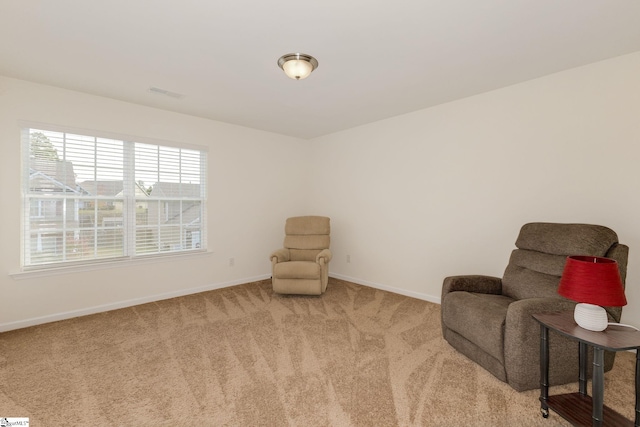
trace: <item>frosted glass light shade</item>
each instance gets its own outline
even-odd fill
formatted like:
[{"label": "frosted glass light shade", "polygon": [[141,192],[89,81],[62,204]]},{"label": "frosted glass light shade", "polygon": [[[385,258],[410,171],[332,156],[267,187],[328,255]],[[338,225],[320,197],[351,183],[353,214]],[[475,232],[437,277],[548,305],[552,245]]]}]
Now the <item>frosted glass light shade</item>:
[{"label": "frosted glass light shade", "polygon": [[295,79],[303,79],[309,76],[313,69],[310,63],[306,61],[302,60],[288,60],[283,66],[284,73],[288,76]]},{"label": "frosted glass light shade", "polygon": [[278,61],[278,64],[283,70],[288,77],[298,80],[304,79],[310,75],[313,70],[318,67],[318,63],[316,59],[306,54],[293,53],[282,56]]}]

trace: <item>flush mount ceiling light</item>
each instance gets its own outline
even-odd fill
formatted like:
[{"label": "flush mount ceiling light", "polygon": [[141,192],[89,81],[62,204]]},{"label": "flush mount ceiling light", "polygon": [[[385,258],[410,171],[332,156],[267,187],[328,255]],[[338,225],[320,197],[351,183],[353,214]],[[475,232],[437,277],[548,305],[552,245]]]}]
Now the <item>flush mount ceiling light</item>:
[{"label": "flush mount ceiling light", "polygon": [[316,59],[309,55],[298,53],[293,53],[284,55],[278,59],[278,66],[283,69],[283,70],[288,77],[298,80],[308,77],[314,69],[315,70],[318,66],[318,62]]}]

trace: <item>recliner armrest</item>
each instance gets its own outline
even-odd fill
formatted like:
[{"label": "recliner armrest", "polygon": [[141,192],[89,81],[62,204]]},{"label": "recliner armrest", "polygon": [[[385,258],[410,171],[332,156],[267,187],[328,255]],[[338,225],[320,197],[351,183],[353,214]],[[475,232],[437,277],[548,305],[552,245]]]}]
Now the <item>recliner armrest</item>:
[{"label": "recliner armrest", "polygon": [[290,251],[284,247],[273,252],[270,256],[272,263],[273,264],[290,261]]},{"label": "recliner armrest", "polygon": [[[512,387],[519,391],[530,389],[532,384],[536,384],[539,380],[540,370],[539,358],[540,354],[540,325],[531,315],[546,312],[572,311],[576,303],[565,298],[546,298],[531,298],[515,301],[508,306],[504,327],[504,364],[509,382]],[[549,380],[553,380],[554,374],[553,370],[570,371],[574,360],[568,359],[565,355],[577,353],[577,345],[575,341],[554,336],[549,338],[550,346],[550,356],[554,361]]]},{"label": "recliner armrest", "polygon": [[461,276],[454,276],[446,277],[443,282],[442,293],[442,300],[447,293],[457,291],[463,291],[490,294],[501,294],[502,288],[502,279],[497,277],[478,275],[463,275]]},{"label": "recliner armrest", "polygon": [[325,263],[323,264],[328,264],[332,258],[332,254],[330,250],[328,249],[323,249],[316,257],[316,262],[320,264]]},{"label": "recliner armrest", "polygon": [[576,303],[567,299],[561,298],[545,298],[529,298],[516,301],[509,305],[507,312],[505,324],[505,335],[515,334],[520,336],[519,341],[532,338],[537,344],[539,341],[539,323],[531,316],[534,314],[547,312],[570,311],[574,310]]}]

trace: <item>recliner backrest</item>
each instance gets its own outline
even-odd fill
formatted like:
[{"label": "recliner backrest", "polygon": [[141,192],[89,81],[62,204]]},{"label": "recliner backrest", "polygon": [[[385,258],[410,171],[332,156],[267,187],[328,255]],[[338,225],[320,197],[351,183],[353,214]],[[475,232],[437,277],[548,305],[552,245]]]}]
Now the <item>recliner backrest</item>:
[{"label": "recliner backrest", "polygon": [[321,250],[330,248],[330,218],[319,216],[299,216],[286,219],[285,230],[284,247],[290,250],[291,261],[315,261],[317,255]]},{"label": "recliner backrest", "polygon": [[618,245],[618,235],[612,230],[604,226],[584,224],[530,223],[522,227],[516,242],[517,249],[513,251],[503,277],[502,294],[518,300],[528,298],[542,297],[561,298],[557,293],[557,288],[568,255],[587,255],[614,258],[618,262],[623,283],[626,276],[626,268],[628,249],[625,245]]}]

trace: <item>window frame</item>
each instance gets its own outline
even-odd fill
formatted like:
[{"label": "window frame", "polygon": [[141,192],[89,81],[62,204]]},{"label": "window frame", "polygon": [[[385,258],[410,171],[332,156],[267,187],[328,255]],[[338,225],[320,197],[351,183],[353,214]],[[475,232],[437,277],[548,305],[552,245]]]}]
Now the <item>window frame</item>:
[{"label": "window frame", "polygon": [[[19,121],[22,157],[20,188],[21,193],[20,214],[20,272],[64,270],[75,267],[90,268],[95,266],[179,256],[198,255],[208,252],[207,225],[208,150],[205,146],[106,132],[31,122]],[[122,143],[122,194],[117,197],[108,197],[96,194],[84,196],[63,192],[57,195],[43,194],[31,190],[30,184],[31,168],[31,131],[40,131],[92,138],[96,147],[100,138]],[[111,256],[98,255],[98,250],[94,249],[93,254],[76,260],[64,259],[69,256],[63,243],[61,260],[40,262],[31,260],[33,252],[31,238],[35,228],[32,220],[33,202],[37,202],[39,215],[43,215],[45,200],[60,202],[66,207],[67,199],[86,202],[103,200],[107,203],[121,203],[121,227],[109,218],[110,229],[122,229],[122,241],[121,254]],[[187,242],[194,243],[193,230],[186,229],[190,224],[183,222],[184,211],[179,212],[179,219],[171,227],[179,230],[176,244],[163,250],[158,239],[157,250],[142,252],[137,245],[138,230],[155,226],[161,228],[164,224],[136,224],[137,219],[136,212],[143,200],[135,194],[136,176],[141,172],[136,168],[135,151],[137,146],[157,148],[159,153],[163,150],[178,153],[179,171],[172,174],[178,181],[171,182],[178,191],[177,195],[164,196],[148,193],[146,202],[159,204],[176,203],[181,210],[185,206],[193,208],[193,215],[199,216],[190,223],[195,229],[197,243],[185,248]],[[187,152],[194,160],[189,178],[197,178],[195,185],[190,181],[192,193],[187,196],[182,194],[185,187],[182,158]],[[85,228],[79,220],[73,231],[90,231],[95,233],[104,228],[96,219],[93,225]],[[66,242],[69,238],[64,235],[68,212],[63,208],[61,216],[62,229],[53,229],[54,233],[62,234],[62,241]],[[158,160],[158,181],[152,184],[149,188],[162,184],[160,167],[168,168]],[[80,178],[75,174],[75,185],[79,186]],[[93,168],[98,169],[100,163],[96,161]],[[93,211],[99,211],[97,205]],[[68,161],[63,157],[62,162]]]}]

